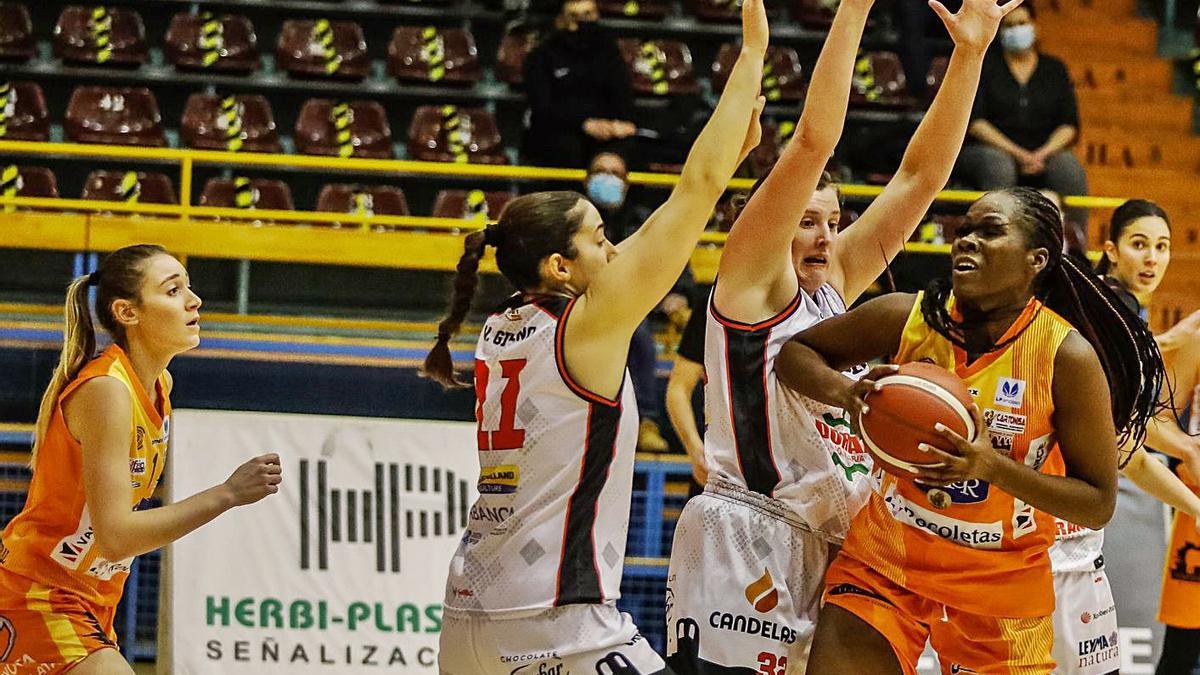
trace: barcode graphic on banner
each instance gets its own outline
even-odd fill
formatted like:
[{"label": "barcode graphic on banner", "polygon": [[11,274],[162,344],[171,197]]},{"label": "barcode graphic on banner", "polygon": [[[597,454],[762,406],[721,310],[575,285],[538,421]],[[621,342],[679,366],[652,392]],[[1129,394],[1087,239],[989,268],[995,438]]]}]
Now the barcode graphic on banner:
[{"label": "barcode graphic on banner", "polygon": [[[299,519],[300,541],[299,553],[301,569],[329,570],[329,550],[331,545],[365,545],[374,547],[376,572],[400,573],[401,567],[401,539],[453,536],[467,525],[468,481],[457,478],[453,471],[420,465],[378,462],[374,464],[374,484],[369,487],[330,486],[327,461],[300,459],[299,466],[300,514]],[[430,496],[444,495],[441,508],[429,509]],[[425,495],[418,506],[412,504],[409,495]]]}]

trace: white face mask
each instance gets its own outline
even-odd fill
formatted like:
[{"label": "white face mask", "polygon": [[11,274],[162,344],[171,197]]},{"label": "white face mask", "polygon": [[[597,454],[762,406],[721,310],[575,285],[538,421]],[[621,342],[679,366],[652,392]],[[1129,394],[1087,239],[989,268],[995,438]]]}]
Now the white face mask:
[{"label": "white face mask", "polygon": [[1027,50],[1033,46],[1035,39],[1035,28],[1033,24],[1022,25],[1006,28],[1001,31],[1001,39],[1004,50],[1010,52],[1017,52]]}]

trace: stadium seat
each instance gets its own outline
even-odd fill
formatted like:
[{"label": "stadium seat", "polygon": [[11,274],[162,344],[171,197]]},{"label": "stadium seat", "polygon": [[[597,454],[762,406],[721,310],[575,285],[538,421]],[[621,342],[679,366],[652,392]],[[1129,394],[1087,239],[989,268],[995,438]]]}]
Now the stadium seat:
[{"label": "stadium seat", "polygon": [[290,190],[286,184],[278,180],[239,178],[215,178],[207,180],[199,200],[200,206],[252,209],[293,210],[293,203]]},{"label": "stadium seat", "polygon": [[739,21],[741,16],[741,0],[688,0],[685,4],[691,14],[697,17],[700,21],[719,22],[730,22]]},{"label": "stadium seat", "polygon": [[[59,197],[55,175],[48,169],[43,167],[20,166],[14,165],[0,165],[0,196],[10,196],[55,198]],[[7,206],[2,210],[11,211],[15,209],[11,206]]]},{"label": "stadium seat", "polygon": [[925,96],[927,100],[932,100],[937,93],[944,80],[949,62],[949,58],[945,56],[939,56],[932,59],[928,73],[926,77],[926,87]]},{"label": "stadium seat", "polygon": [[298,152],[305,154],[346,157],[360,157],[382,159],[394,157],[391,131],[384,108],[379,103],[372,101],[336,101],[329,99],[310,99],[304,103],[296,122],[294,138]]},{"label": "stadium seat", "polygon": [[416,110],[408,131],[408,152],[411,157],[416,160],[466,163],[499,164],[507,163],[496,121],[492,113],[482,108],[461,108],[451,105],[436,106],[421,106]]},{"label": "stadium seat", "polygon": [[[404,192],[398,187],[382,185],[331,184],[323,187],[318,197],[316,210],[325,212],[348,213],[363,215],[409,216],[410,212]],[[394,229],[387,226],[373,226],[374,231]]]},{"label": "stadium seat", "polygon": [[[769,102],[786,101],[797,101],[802,98],[805,90],[802,71],[797,52],[793,48],[782,46],[769,46],[767,52],[763,70],[762,93]],[[740,50],[740,44],[727,43],[722,45],[713,66],[712,85],[718,91],[723,91]]]},{"label": "stadium seat", "polygon": [[850,101],[852,105],[878,107],[903,107],[910,104],[911,100],[907,92],[907,83],[899,57],[893,52],[879,51],[860,55],[855,65]]},{"label": "stadium seat", "polygon": [[73,91],[67,110],[64,126],[67,138],[73,142],[150,146],[164,146],[166,142],[158,106],[153,94],[147,88],[132,88],[80,86]]},{"label": "stadium seat", "polygon": [[396,28],[388,48],[388,73],[400,80],[437,84],[457,84],[468,85],[476,83],[481,76],[478,54],[473,36],[469,31],[459,28],[446,28],[401,26]]},{"label": "stadium seat", "polygon": [[0,2],[0,60],[26,61],[36,56],[36,43],[33,31],[31,18],[27,8],[24,4],[9,2]]},{"label": "stadium seat", "polygon": [[514,197],[511,193],[503,191],[486,191],[476,190],[442,190],[437,193],[431,215],[434,217],[451,218],[485,221],[498,218],[505,205]]},{"label": "stadium seat", "polygon": [[40,86],[32,82],[0,82],[0,139],[48,142],[50,134],[49,114],[44,96]]},{"label": "stadium seat", "polygon": [[528,54],[536,44],[540,33],[528,24],[517,24],[506,28],[499,45],[496,57],[495,73],[498,80],[517,87],[523,83],[523,64]]},{"label": "stadium seat", "polygon": [[276,65],[291,75],[306,77],[323,77],[353,80],[361,80],[370,73],[371,63],[362,29],[357,23],[350,21],[331,21],[324,19],[311,20],[288,20],[284,22],[278,40],[276,51]]},{"label": "stadium seat", "polygon": [[670,11],[670,4],[662,0],[600,0],[598,7],[600,14],[605,17],[622,18],[631,18],[650,20],[660,20],[666,17]]},{"label": "stadium seat", "polygon": [[213,150],[279,153],[281,148],[271,107],[267,99],[260,95],[245,94],[224,97],[214,94],[192,94],[187,100],[181,124],[181,137],[185,145],[193,148]]},{"label": "stadium seat", "polygon": [[98,170],[90,173],[85,180],[81,198],[91,200],[134,202],[140,203],[173,204],[178,203],[172,183],[169,177],[161,173],[152,173],[128,171],[112,171]]},{"label": "stadium seat", "polygon": [[54,29],[53,42],[54,54],[65,62],[74,63],[136,67],[148,62],[148,47],[142,18],[136,11],[120,8],[101,6],[67,6],[62,12]]},{"label": "stadium seat", "polygon": [[765,117],[762,122],[762,139],[759,145],[749,154],[742,167],[743,171],[751,177],[756,179],[765,175],[775,164],[784,148],[790,140],[795,130],[795,122],[791,120],[778,121]]},{"label": "stadium seat", "polygon": [[793,0],[789,9],[792,18],[806,28],[817,30],[827,31],[831,25],[839,0]]},{"label": "stadium seat", "polygon": [[694,75],[690,50],[686,44],[673,40],[655,40],[643,41],[633,38],[623,38],[619,40],[620,50],[628,68],[634,92],[638,94],[667,95],[694,94],[700,90]]},{"label": "stadium seat", "polygon": [[179,13],[173,16],[164,40],[166,60],[181,70],[208,70],[236,73],[249,73],[258,70],[260,66],[259,50],[255,30],[249,19],[243,16],[226,14],[217,16],[209,12],[199,14]]}]

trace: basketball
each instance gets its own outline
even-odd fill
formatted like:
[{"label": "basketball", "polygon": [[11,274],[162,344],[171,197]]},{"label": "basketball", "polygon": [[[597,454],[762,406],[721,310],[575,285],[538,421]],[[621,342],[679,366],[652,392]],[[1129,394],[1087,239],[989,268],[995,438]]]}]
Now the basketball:
[{"label": "basketball", "polygon": [[972,399],[964,382],[954,374],[936,365],[917,362],[902,365],[896,373],[878,379],[880,388],[867,396],[868,412],[860,417],[861,435],[868,450],[880,467],[889,472],[904,477],[911,477],[910,469],[925,466],[937,466],[941,463],[917,447],[924,443],[953,454],[958,454],[952,443],[934,429],[938,421],[968,440],[974,440],[976,431],[970,408]]}]

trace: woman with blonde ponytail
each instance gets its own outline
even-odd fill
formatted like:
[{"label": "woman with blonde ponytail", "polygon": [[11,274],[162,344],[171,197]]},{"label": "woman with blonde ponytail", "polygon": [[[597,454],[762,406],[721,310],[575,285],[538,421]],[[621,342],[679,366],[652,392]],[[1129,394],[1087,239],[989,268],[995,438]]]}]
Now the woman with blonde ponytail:
[{"label": "woman with blonde ponytail", "polygon": [[511,201],[496,224],[467,236],[450,306],[424,368],[425,374],[448,386],[457,386],[448,344],[459,329],[475,292],[478,262],[487,246],[494,247],[499,270],[518,291],[486,320],[477,344],[474,365],[481,496],[470,510],[467,531],[450,565],[438,667],[443,675],[509,675],[514,672],[637,673],[648,675],[671,672],[638,632],[630,617],[617,609],[628,524],[638,417],[625,365],[634,330],[676,282],[736,167],[761,138],[758,116],[765,101],[759,94],[768,29],[762,0],[746,0],[742,6],[743,44],[729,81],[712,116],[695,143],[672,194],[636,233],[615,246],[606,239],[599,211],[581,195],[566,191],[530,194]]},{"label": "woman with blonde ponytail", "polygon": [[[0,627],[8,629],[9,643],[0,645],[0,663],[36,667],[38,673],[129,674],[133,672],[118,651],[112,620],[134,557],[174,541],[235,506],[252,503],[278,491],[281,475],[278,455],[264,455],[245,462],[225,482],[182,501],[146,510],[164,469],[169,432],[171,379],[166,368],[173,357],[199,345],[199,297],[191,291],[186,269],[160,246],[138,244],[115,251],[91,274],[74,279],[67,292],[63,351],[39,409],[32,462],[34,471],[25,507],[0,534]],[[96,318],[113,341],[100,355],[87,296],[96,289]]]}]

